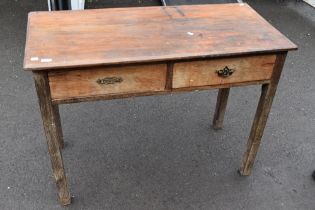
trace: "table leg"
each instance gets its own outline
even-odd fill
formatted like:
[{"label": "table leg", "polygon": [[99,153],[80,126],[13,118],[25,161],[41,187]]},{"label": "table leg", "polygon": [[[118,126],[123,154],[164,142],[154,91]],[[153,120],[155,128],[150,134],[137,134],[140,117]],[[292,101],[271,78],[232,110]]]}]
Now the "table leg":
[{"label": "table leg", "polygon": [[250,175],[252,166],[253,166],[258,150],[263,133],[267,120],[272,104],[273,99],[276,92],[277,87],[278,83],[284,63],[286,55],[286,53],[282,54],[279,54],[276,59],[275,65],[270,83],[262,85],[262,90],[260,98],[251,130],[249,138],[247,144],[247,149],[244,155],[242,164],[240,170],[240,174],[245,176]]},{"label": "table leg", "polygon": [[61,135],[61,129],[58,129],[59,125],[61,128],[58,110],[52,103],[51,98],[49,85],[48,81],[48,77],[46,72],[33,72],[35,85],[37,92],[43,123],[45,133],[48,147],[48,151],[50,155],[53,173],[57,186],[59,199],[62,205],[66,205],[71,203],[71,199],[66,178],[62,156],[59,143]]},{"label": "table leg", "polygon": [[56,129],[57,130],[56,133],[58,134],[57,138],[60,149],[63,149],[64,147],[63,135],[61,123],[59,111],[59,109],[58,105],[53,105],[53,112],[55,121]]},{"label": "table leg", "polygon": [[230,90],[230,88],[221,88],[223,89],[219,89],[217,97],[216,107],[213,122],[213,128],[216,129],[222,129],[223,126],[224,116],[227,104],[229,94]]}]

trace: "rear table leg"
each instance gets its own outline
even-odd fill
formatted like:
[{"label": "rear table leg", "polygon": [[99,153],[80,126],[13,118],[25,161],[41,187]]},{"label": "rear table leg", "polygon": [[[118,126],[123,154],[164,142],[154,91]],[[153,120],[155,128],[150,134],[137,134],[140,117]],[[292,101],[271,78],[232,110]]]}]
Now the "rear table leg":
[{"label": "rear table leg", "polygon": [[62,129],[61,122],[60,118],[59,109],[58,105],[53,105],[53,113],[55,121],[56,131],[57,135],[58,134],[57,138],[60,149],[63,149],[64,147],[64,143]]},{"label": "rear table leg", "polygon": [[227,104],[229,94],[230,90],[230,88],[221,88],[223,89],[219,89],[218,93],[216,107],[213,122],[213,128],[216,129],[222,129],[223,126],[224,116]]}]

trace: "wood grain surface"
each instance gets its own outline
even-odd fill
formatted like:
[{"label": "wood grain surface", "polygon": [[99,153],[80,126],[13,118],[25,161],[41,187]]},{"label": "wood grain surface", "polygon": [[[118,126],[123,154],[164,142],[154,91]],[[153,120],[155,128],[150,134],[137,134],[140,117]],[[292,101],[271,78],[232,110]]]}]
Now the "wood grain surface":
[{"label": "wood grain surface", "polygon": [[[259,56],[241,57],[233,58],[217,59],[201,61],[187,62],[183,62],[174,64],[173,71],[173,88],[193,87],[224,84],[233,83],[237,83],[251,81],[267,80],[271,78],[272,73],[276,58],[276,55],[263,55]],[[234,70],[233,74],[230,76],[225,78],[218,76],[217,71],[218,70],[222,69],[226,66]]]},{"label": "wood grain surface", "polygon": [[69,67],[88,66],[106,64],[115,64],[138,63],[198,58],[226,56],[245,54],[275,52],[296,49],[295,45],[278,31],[246,4],[214,4],[210,5],[195,5],[160,7],[130,8],[100,9],[93,10],[75,11],[33,12],[29,14],[24,63],[24,68],[28,70],[55,69]]},{"label": "wood grain surface", "polygon": [[[73,98],[91,97],[100,95],[119,94],[161,91],[165,89],[167,69],[166,64],[158,64],[156,65],[146,65],[122,67],[89,67],[88,71],[84,69],[63,71],[55,71],[49,72],[49,82],[51,90],[52,100],[59,100]],[[100,79],[110,79],[112,78],[118,78],[122,80],[113,84],[100,84],[96,81]]]}]

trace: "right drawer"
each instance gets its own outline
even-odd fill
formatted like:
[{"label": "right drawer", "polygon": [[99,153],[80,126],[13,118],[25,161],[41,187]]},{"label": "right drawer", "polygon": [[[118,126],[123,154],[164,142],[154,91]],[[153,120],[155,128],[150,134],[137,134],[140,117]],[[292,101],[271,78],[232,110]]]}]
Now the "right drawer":
[{"label": "right drawer", "polygon": [[183,62],[175,63],[173,69],[173,80],[172,87],[175,88],[196,87],[217,85],[226,84],[237,83],[241,83],[253,81],[257,81],[268,80],[271,78],[276,58],[276,55],[262,55],[260,56],[249,56],[245,57],[229,58],[217,59],[201,61]]}]

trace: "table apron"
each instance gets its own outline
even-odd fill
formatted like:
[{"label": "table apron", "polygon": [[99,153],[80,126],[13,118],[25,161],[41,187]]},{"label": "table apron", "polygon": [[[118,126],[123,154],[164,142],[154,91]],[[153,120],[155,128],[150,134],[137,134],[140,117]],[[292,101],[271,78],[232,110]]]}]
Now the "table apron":
[{"label": "table apron", "polygon": [[142,96],[166,94],[173,92],[182,92],[209,89],[227,88],[237,86],[256,85],[269,83],[272,76],[277,54],[262,55],[212,59],[208,60],[204,60],[177,62],[169,62],[154,64],[149,64],[106,67],[108,66],[82,68],[78,69],[53,70],[48,73],[49,84],[51,92],[52,101],[54,104],[71,103],[87,101],[101,100]]}]

